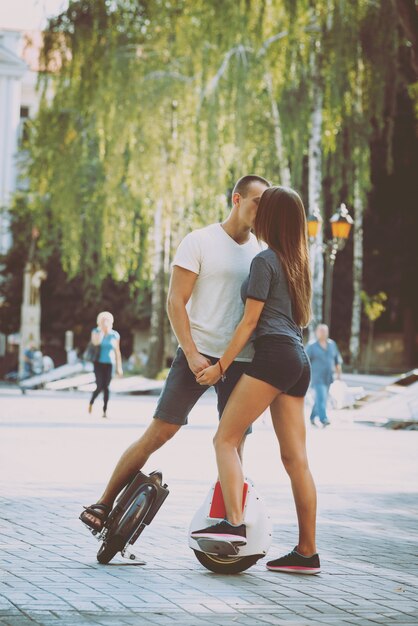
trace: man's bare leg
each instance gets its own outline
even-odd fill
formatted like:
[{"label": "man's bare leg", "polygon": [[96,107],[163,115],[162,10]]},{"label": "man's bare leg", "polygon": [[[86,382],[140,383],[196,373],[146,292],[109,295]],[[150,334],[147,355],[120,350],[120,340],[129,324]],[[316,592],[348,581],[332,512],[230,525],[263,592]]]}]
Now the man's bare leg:
[{"label": "man's bare leg", "polygon": [[[143,435],[135,442],[123,453],[114,470],[102,496],[100,498],[97,503],[112,506],[117,496],[133,477],[144,465],[151,454],[161,447],[170,439],[174,436],[181,427],[181,425],[167,423],[159,419],[153,419]],[[94,523],[98,519],[94,516],[87,513],[86,518]]]}]

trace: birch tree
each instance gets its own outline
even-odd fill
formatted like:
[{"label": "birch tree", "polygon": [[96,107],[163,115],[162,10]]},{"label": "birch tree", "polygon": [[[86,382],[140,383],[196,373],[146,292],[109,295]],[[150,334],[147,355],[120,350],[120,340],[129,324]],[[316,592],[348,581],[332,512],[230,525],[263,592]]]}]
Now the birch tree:
[{"label": "birch tree", "polygon": [[354,195],[353,199],[354,207],[353,246],[353,296],[350,339],[349,347],[350,351],[351,363],[357,372],[360,355],[361,343],[361,324],[362,304],[361,295],[363,283],[363,226],[364,204],[364,194],[361,188],[361,177],[359,169],[361,161],[358,150],[355,155],[358,159],[355,169]]},{"label": "birch tree", "polygon": [[151,294],[152,298],[152,310],[150,324],[150,334],[148,348],[148,357],[146,369],[146,374],[150,377],[155,377],[157,373],[161,370],[164,354],[165,322],[165,298],[166,294],[165,287],[165,248],[164,244],[165,226],[165,215],[163,199],[162,198],[157,201],[154,216],[154,222],[152,230],[153,236],[153,254],[154,260],[153,265]]},{"label": "birch tree", "polygon": [[[319,211],[324,219],[324,213],[322,199],[322,120],[323,98],[323,85],[321,73],[321,59],[320,42],[313,38],[310,60],[310,64],[312,84],[311,124],[310,131],[308,165],[309,176],[308,193],[308,205],[310,211]],[[319,230],[312,254],[313,294],[312,308],[313,316],[313,325],[322,322],[324,270],[323,243],[323,230]]]}]

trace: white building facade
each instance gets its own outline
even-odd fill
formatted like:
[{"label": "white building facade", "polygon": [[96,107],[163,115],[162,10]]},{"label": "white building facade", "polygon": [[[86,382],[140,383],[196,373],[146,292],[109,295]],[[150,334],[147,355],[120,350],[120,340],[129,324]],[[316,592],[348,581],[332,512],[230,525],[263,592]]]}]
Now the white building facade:
[{"label": "white building facade", "polygon": [[8,209],[12,195],[16,188],[17,166],[17,156],[22,100],[22,80],[28,69],[26,63],[18,56],[22,37],[20,32],[12,31],[0,31],[0,254],[5,254],[11,246],[10,221]]},{"label": "white building facade", "polygon": [[[36,32],[31,34],[13,30],[0,30],[0,254],[6,254],[12,245],[12,237],[10,229],[10,207],[13,195],[17,188],[19,168],[18,159],[19,142],[23,131],[25,121],[36,114],[39,104],[39,96],[36,89],[37,79],[37,60],[41,34]],[[5,356],[6,344],[6,337],[0,333],[0,357]]]}]

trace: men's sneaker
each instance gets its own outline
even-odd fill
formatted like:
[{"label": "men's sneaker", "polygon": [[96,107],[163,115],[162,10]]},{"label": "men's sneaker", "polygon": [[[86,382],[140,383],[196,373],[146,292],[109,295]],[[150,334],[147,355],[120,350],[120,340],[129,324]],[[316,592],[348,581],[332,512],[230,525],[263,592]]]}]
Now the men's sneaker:
[{"label": "men's sneaker", "polygon": [[332,423],[327,419],[321,422],[321,423],[323,427],[329,426]]},{"label": "men's sneaker", "polygon": [[218,523],[197,531],[193,531],[190,536],[194,539],[216,539],[232,543],[236,545],[246,545],[247,541],[246,536],[246,527],[244,523],[238,526],[231,525],[227,520],[223,520]]},{"label": "men's sneaker", "polygon": [[320,573],[320,562],[319,555],[315,554],[309,557],[303,556],[297,552],[297,546],[294,550],[285,556],[269,562],[266,565],[269,570],[289,573],[306,574],[316,574]]}]

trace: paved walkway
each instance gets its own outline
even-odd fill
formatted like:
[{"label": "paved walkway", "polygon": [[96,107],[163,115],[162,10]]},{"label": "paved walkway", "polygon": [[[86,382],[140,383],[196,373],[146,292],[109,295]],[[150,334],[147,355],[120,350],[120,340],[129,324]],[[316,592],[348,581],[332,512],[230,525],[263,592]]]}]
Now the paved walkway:
[{"label": "paved walkway", "polygon": [[[390,431],[353,424],[351,412],[334,413],[331,428],[308,430],[311,465],[317,482],[319,499],[318,537],[323,573],[312,578],[267,572],[264,559],[241,576],[220,576],[204,570],[187,545],[187,525],[216,473],[211,443],[214,428],[214,397],[208,397],[194,412],[190,425],[156,455],[145,470],[162,469],[171,494],[151,526],[145,530],[136,546],[146,564],[136,565],[117,557],[109,566],[99,566],[95,559],[98,544],[77,520],[81,505],[94,501],[121,450],[142,431],[157,399],[151,397],[113,399],[110,420],[86,416],[84,395],[32,393],[24,397],[0,391],[0,624],[15,626],[34,624],[63,626],[91,624],[112,625],[265,625],[356,624],[360,626],[418,624],[417,574],[418,570],[417,432]],[[246,468],[262,493],[274,522],[274,540],[268,556],[274,557],[293,547],[296,542],[294,510],[288,482],[279,461],[276,442],[267,418],[258,423],[246,449]]]}]

